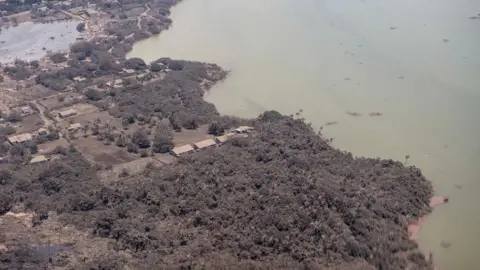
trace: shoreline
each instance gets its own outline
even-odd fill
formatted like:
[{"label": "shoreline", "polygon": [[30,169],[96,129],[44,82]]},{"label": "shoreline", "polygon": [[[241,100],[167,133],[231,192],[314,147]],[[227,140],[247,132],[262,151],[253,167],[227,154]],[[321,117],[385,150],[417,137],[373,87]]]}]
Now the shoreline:
[{"label": "shoreline", "polygon": [[[86,22],[86,28],[82,35],[84,35],[86,41],[92,41],[96,39],[100,39],[107,38],[107,40],[109,36],[106,32],[105,28],[109,22],[108,20],[104,21],[100,22],[97,24],[89,24],[92,22]],[[422,223],[424,222],[428,216],[428,214],[421,217],[415,222],[408,225],[407,230],[408,235],[410,240],[417,242],[421,228]],[[447,202],[444,200],[448,197],[437,196],[433,196],[430,200],[429,206],[431,207],[433,212],[434,207],[438,205]],[[151,35],[140,39],[134,39],[132,45],[141,40],[151,37]],[[39,60],[44,61],[46,57],[44,57]],[[127,57],[123,57],[124,61]],[[438,269],[435,265],[434,268]]]},{"label": "shoreline", "polygon": [[[417,220],[409,224],[407,228],[408,232],[409,239],[416,242],[418,244],[419,244],[419,240],[422,227],[422,224],[426,221],[428,217],[431,213],[430,212],[429,214],[422,216]],[[448,196],[444,196],[434,195],[430,200],[429,206],[431,207],[432,211],[432,213],[434,209],[440,205],[445,204],[449,202],[449,198]],[[436,264],[435,265],[434,255],[431,251],[427,254],[425,251],[421,251],[426,255],[427,261],[431,261],[432,265],[433,263],[434,270],[440,270]]]}]

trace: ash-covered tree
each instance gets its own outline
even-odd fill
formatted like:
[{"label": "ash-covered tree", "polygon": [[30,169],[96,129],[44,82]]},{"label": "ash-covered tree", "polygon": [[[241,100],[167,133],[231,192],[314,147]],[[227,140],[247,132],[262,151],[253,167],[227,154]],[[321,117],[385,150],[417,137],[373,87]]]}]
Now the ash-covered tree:
[{"label": "ash-covered tree", "polygon": [[153,72],[159,72],[163,70],[163,65],[162,65],[159,63],[154,62],[154,64],[153,62],[150,66],[150,70]]},{"label": "ash-covered tree", "polygon": [[88,100],[95,101],[101,100],[103,97],[101,93],[101,92],[91,89],[90,89],[86,91],[85,94]]},{"label": "ash-covered tree", "polygon": [[151,143],[147,133],[145,130],[141,129],[139,129],[132,134],[132,143],[136,144],[140,148],[146,148],[150,147]]},{"label": "ash-covered tree", "polygon": [[64,54],[60,53],[55,53],[50,56],[50,60],[51,58],[52,62],[57,63],[62,63],[67,61],[67,59]]},{"label": "ash-covered tree", "polygon": [[35,69],[39,67],[39,61],[37,60],[33,60],[29,62],[30,67],[35,68]]},{"label": "ash-covered tree", "polygon": [[225,127],[221,124],[217,122],[211,122],[208,129],[208,133],[215,136],[219,136],[223,135],[225,131]]},{"label": "ash-covered tree", "polygon": [[164,134],[160,133],[157,133],[154,138],[153,141],[152,147],[152,151],[156,153],[167,153],[174,148],[174,144],[171,138],[170,138]]},{"label": "ash-covered tree", "polygon": [[127,144],[127,140],[124,134],[119,134],[116,140],[115,144],[119,147],[125,147]]},{"label": "ash-covered tree", "polygon": [[86,23],[82,22],[80,23],[76,26],[76,30],[79,32],[83,32],[85,29],[85,24]]},{"label": "ash-covered tree", "polygon": [[22,120],[22,117],[20,112],[18,111],[11,111],[6,118],[7,121],[10,122],[18,122]]},{"label": "ash-covered tree", "polygon": [[146,64],[145,61],[140,58],[131,58],[125,61],[125,68],[138,70],[142,70],[146,68]]}]

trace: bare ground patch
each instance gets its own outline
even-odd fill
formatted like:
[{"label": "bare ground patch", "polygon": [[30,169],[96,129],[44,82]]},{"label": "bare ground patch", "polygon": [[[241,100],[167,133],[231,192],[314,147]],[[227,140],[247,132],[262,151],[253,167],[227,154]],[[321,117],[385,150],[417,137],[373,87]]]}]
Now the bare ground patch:
[{"label": "bare ground patch", "polygon": [[114,145],[105,145],[103,141],[98,141],[95,137],[91,136],[86,138],[81,137],[74,141],[73,144],[76,148],[92,165],[99,164],[106,166],[111,165],[116,165],[118,164],[132,161],[139,158],[133,154],[127,152],[126,149],[118,147]]},{"label": "bare ground patch", "polygon": [[60,139],[52,141],[47,142],[39,145],[37,145],[38,151],[41,154],[46,154],[51,153],[54,149],[58,147],[62,147],[66,148],[70,145],[69,144],[64,138],[60,138]]},{"label": "bare ground patch", "polygon": [[133,161],[120,164],[116,165],[110,170],[105,170],[98,172],[98,176],[99,176],[102,183],[107,184],[114,182],[120,181],[124,177],[132,175],[136,175],[140,173],[148,166],[154,166],[156,167],[164,165],[153,157],[147,157],[145,158],[141,158]]},{"label": "bare ground patch", "polygon": [[33,114],[25,117],[24,117],[20,123],[16,125],[16,133],[21,133],[32,132],[37,130],[42,127],[43,127],[44,123],[40,116],[37,114]]},{"label": "bare ground patch", "polygon": [[204,140],[214,138],[214,136],[208,134],[208,125],[201,125],[195,130],[183,130],[180,132],[174,132],[173,137],[173,141],[176,146],[181,145],[187,144],[191,144]]},{"label": "bare ground patch", "polygon": [[79,101],[84,99],[84,96],[78,93],[74,92],[69,92],[67,93],[55,94],[46,98],[39,100],[40,105],[41,105],[46,108],[46,109],[51,110],[67,106],[73,102]]}]

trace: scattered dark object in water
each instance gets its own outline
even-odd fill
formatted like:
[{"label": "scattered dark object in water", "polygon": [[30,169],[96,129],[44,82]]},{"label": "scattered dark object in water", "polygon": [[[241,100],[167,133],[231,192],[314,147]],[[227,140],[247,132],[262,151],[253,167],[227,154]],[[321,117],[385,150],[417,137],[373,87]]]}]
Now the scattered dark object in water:
[{"label": "scattered dark object in water", "polygon": [[346,81],[351,80],[351,79],[347,77],[343,79],[346,80],[348,80]]},{"label": "scattered dark object in water", "polygon": [[330,121],[332,122],[328,122],[324,125],[328,126],[338,124],[338,122],[334,121]]},{"label": "scattered dark object in water", "polygon": [[458,189],[462,189],[462,186],[457,184],[455,184],[455,187]]},{"label": "scattered dark object in water", "polygon": [[472,20],[480,19],[480,14],[475,15],[477,16],[472,16],[468,18]]},{"label": "scattered dark object in water", "polygon": [[448,145],[446,144],[445,143],[444,148],[448,148]]},{"label": "scattered dark object in water", "polygon": [[400,76],[400,77],[397,78],[399,79],[404,79],[404,76]]},{"label": "scattered dark object in water", "polygon": [[46,50],[46,48],[44,47],[42,47],[42,50]]},{"label": "scattered dark object in water", "polygon": [[408,160],[410,157],[410,155],[406,155],[405,157],[405,161],[404,164],[407,164]]},{"label": "scattered dark object in water", "polygon": [[351,116],[362,116],[363,114],[357,112],[353,112],[347,111],[346,113]]},{"label": "scattered dark object in water", "polygon": [[376,112],[372,112],[368,114],[370,115],[369,116],[375,117],[376,116],[382,116],[383,114],[384,113]]},{"label": "scattered dark object in water", "polygon": [[450,41],[451,40],[445,38],[443,39],[441,40],[446,43]]},{"label": "scattered dark object in water", "polygon": [[50,39],[53,40],[56,38],[53,36],[51,36]]},{"label": "scattered dark object in water", "polygon": [[390,30],[394,30],[398,29],[398,27],[390,27]]},{"label": "scattered dark object in water", "polygon": [[443,200],[444,202],[445,203],[449,202],[449,197],[445,197]]},{"label": "scattered dark object in water", "polygon": [[363,62],[359,62],[359,64],[363,64]]},{"label": "scattered dark object in water", "polygon": [[451,242],[447,241],[441,241],[440,246],[441,244],[441,247],[445,248],[449,248],[451,246]]}]

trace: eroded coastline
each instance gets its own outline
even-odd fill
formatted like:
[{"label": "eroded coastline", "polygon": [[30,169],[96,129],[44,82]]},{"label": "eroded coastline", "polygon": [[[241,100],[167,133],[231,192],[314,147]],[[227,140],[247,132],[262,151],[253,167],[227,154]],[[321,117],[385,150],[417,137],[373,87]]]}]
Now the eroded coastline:
[{"label": "eroded coastline", "polygon": [[[42,168],[27,164],[27,169],[40,174],[30,182],[44,192],[29,189],[22,193],[29,201],[38,200],[38,204],[15,205],[22,199],[16,193],[8,194],[10,202],[1,209],[36,212],[35,228],[27,233],[34,235],[43,229],[52,230],[54,221],[45,212],[60,216],[59,221],[91,232],[98,247],[111,242],[123,253],[100,249],[104,258],[93,256],[87,260],[92,267],[111,262],[113,270],[124,264],[140,268],[158,264],[173,267],[227,267],[235,264],[257,268],[274,265],[279,269],[328,266],[377,268],[395,265],[402,269],[412,265],[427,269],[432,265],[417,251],[406,259],[396,255],[401,251],[415,250],[416,246],[407,235],[407,222],[431,212],[429,202],[433,194],[431,183],[423,177],[419,171],[390,160],[356,158],[333,148],[299,118],[283,116],[276,112],[266,112],[257,119],[239,119],[219,116],[214,106],[202,100],[203,91],[227,75],[217,66],[163,58],[149,65],[139,59],[125,60],[124,56],[135,40],[146,36],[135,32],[115,33],[113,42],[108,36],[78,43],[72,47],[65,66],[56,66],[57,70],[43,71],[37,78],[35,83],[59,93],[70,92],[85,95],[90,106],[101,107],[128,128],[141,130],[130,121],[151,125],[158,131],[159,126],[151,118],[167,121],[165,137],[175,136],[185,130],[197,130],[200,125],[220,126],[223,131],[240,124],[251,124],[258,133],[246,139],[237,139],[223,146],[188,155],[173,164],[146,167],[139,176],[123,172],[120,179],[106,187],[91,168],[101,160],[87,160],[79,142],[90,136],[107,143],[114,133],[118,142],[121,136],[103,123],[100,132],[66,136],[73,147],[70,152],[59,152],[63,157]],[[98,88],[97,78],[112,75],[111,80],[120,77],[128,83],[119,87]],[[13,163],[5,166],[8,189],[19,192],[11,179],[27,181],[20,172],[11,172]],[[85,255],[85,247],[79,244],[88,241],[78,236],[72,249]],[[395,234],[395,239],[377,238],[389,232]],[[73,254],[66,264],[75,265],[76,258]],[[85,188],[96,192],[79,194],[75,193]],[[8,256],[15,256],[8,251],[15,250],[15,244],[7,247]],[[135,29],[142,29],[142,20],[138,20]],[[145,139],[135,141],[138,146],[145,145]],[[164,254],[163,260],[153,258],[159,253]],[[106,165],[98,171],[112,170]],[[146,6],[147,13],[153,9]],[[55,204],[57,199],[63,206]]]}]

